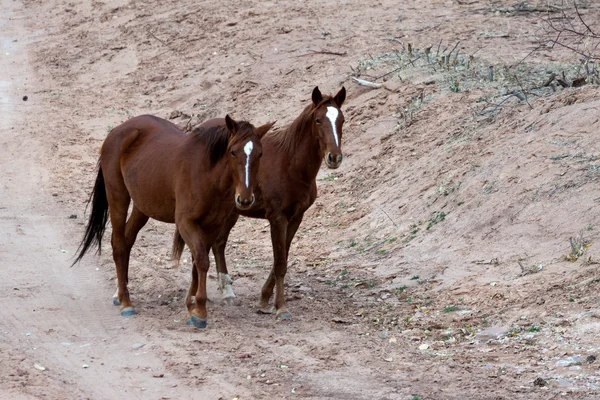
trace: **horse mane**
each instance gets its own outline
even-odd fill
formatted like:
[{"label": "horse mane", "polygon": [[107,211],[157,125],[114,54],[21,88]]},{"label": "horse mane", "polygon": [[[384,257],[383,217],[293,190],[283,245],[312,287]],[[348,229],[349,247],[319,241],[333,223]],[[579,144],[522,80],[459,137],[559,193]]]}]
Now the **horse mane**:
[{"label": "horse mane", "polygon": [[215,166],[220,159],[226,154],[229,145],[230,137],[233,143],[247,138],[253,134],[253,126],[248,121],[238,121],[238,131],[235,136],[231,138],[231,133],[225,126],[209,127],[196,126],[189,135],[194,139],[196,143],[200,143],[204,145],[206,153],[209,157],[211,168]]},{"label": "horse mane", "polygon": [[302,112],[291,124],[284,128],[268,133],[266,137],[272,139],[274,144],[282,151],[289,153],[296,149],[306,137],[304,131],[312,129],[312,120],[311,115],[314,110],[331,101],[332,97],[324,95],[322,101],[315,107],[312,102],[307,106],[305,108]]}]

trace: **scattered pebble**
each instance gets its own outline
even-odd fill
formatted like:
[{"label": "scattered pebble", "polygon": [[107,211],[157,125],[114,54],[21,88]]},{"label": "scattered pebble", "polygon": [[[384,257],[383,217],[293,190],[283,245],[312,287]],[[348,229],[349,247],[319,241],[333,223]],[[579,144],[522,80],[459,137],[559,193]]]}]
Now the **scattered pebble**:
[{"label": "scattered pebble", "polygon": [[29,100],[28,99],[28,96],[26,95],[24,96],[23,96],[22,100],[25,101]]},{"label": "scattered pebble", "polygon": [[591,363],[595,362],[597,358],[595,357],[597,356],[591,355],[586,358],[586,362],[591,364]]},{"label": "scattered pebble", "polygon": [[556,366],[563,367],[576,365],[580,365],[582,362],[581,358],[576,356],[577,357],[568,357],[564,359],[557,361]]},{"label": "scattered pebble", "polygon": [[139,349],[143,347],[144,346],[146,345],[141,343],[140,343],[136,343],[132,345],[132,348],[135,349]]},{"label": "scattered pebble", "polygon": [[46,369],[45,367],[37,363],[36,364],[35,362],[34,367],[37,369],[41,371],[45,371]]},{"label": "scattered pebble", "polygon": [[419,347],[419,350],[425,350],[429,349],[429,345],[425,343],[423,345],[422,343]]},{"label": "scattered pebble", "polygon": [[71,214],[69,217],[69,219],[77,219],[77,215],[75,214]]},{"label": "scattered pebble", "polygon": [[508,331],[500,326],[493,326],[483,330],[475,335],[475,340],[485,341],[497,339],[501,337],[506,335]]},{"label": "scattered pebble", "polygon": [[82,368],[86,369],[90,367],[89,366],[88,364],[84,364],[83,363]]},{"label": "scattered pebble", "polygon": [[548,382],[544,379],[540,377],[539,377],[535,379],[533,383],[534,386],[543,387],[548,385]]}]

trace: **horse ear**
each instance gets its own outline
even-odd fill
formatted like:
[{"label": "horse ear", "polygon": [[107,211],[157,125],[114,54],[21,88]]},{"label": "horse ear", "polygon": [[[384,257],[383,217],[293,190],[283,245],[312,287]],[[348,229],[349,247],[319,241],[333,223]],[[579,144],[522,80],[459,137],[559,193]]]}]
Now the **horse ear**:
[{"label": "horse ear", "polygon": [[236,133],[238,129],[238,125],[236,121],[234,120],[227,114],[225,118],[226,126],[229,131],[233,134],[235,134]]},{"label": "horse ear", "polygon": [[322,101],[323,97],[317,85],[313,90],[312,95],[312,100],[315,106],[319,104]]},{"label": "horse ear", "polygon": [[346,90],[344,86],[340,89],[340,90],[334,97],[334,101],[337,103],[338,107],[341,107],[346,97]]},{"label": "horse ear", "polygon": [[275,120],[274,122],[270,123],[268,123],[257,128],[256,129],[255,131],[257,135],[261,138],[267,133],[276,122]]}]

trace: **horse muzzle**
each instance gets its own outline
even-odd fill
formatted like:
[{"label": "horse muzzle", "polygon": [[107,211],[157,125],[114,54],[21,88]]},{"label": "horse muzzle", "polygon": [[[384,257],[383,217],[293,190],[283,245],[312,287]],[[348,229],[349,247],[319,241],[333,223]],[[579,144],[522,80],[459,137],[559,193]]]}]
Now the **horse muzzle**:
[{"label": "horse muzzle", "polygon": [[330,151],[325,158],[325,161],[329,169],[337,169],[341,164],[343,160],[343,155],[341,154],[336,155],[338,156],[334,156]]},{"label": "horse muzzle", "polygon": [[255,201],[255,197],[253,193],[250,199],[242,199],[240,195],[238,194],[235,199],[236,206],[238,209],[245,210],[251,208]]}]

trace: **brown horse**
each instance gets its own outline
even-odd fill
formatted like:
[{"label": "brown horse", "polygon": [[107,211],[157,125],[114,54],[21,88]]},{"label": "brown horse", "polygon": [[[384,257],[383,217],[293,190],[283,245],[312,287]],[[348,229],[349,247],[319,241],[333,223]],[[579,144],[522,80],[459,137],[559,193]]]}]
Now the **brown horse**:
[{"label": "brown horse", "polygon": [[[284,292],[284,282],[290,245],[307,209],[313,204],[317,196],[316,177],[324,157],[328,167],[334,169],[339,167],[343,158],[341,149],[342,129],[344,118],[340,109],[346,97],[346,92],[344,87],[334,96],[323,96],[316,86],[312,94],[312,102],[290,125],[278,132],[267,135],[262,140],[264,153],[257,177],[258,181],[255,190],[255,205],[245,210],[238,210],[229,217],[212,248],[219,275],[219,287],[225,300],[230,300],[235,296],[231,287],[232,281],[228,274],[224,253],[229,234],[241,214],[249,217],[267,219],[270,223],[274,260],[273,268],[262,289],[258,305],[261,312],[269,312],[268,307],[274,288],[276,288],[275,306],[277,318],[292,318],[286,307]],[[173,255],[178,259],[185,244],[177,231],[174,238]],[[221,119],[208,120],[200,126],[222,126],[225,122]],[[194,269],[191,290],[198,278]]]},{"label": "brown horse", "polygon": [[[257,128],[247,122],[237,122],[226,115],[224,127],[200,128],[187,136],[170,122],[153,116],[139,116],[131,119],[112,130],[103,144],[99,161],[99,170],[91,198],[92,210],[79,253],[74,263],[79,262],[90,247],[97,246],[99,251],[108,216],[112,225],[112,250],[117,273],[118,287],[113,302],[121,307],[121,315],[126,316],[136,314],[127,287],[130,252],[138,233],[150,218],[169,223],[175,223],[179,232],[192,252],[195,275],[200,274],[200,283],[195,294],[195,304],[188,299],[188,323],[200,328],[206,327],[206,276],[209,265],[209,251],[228,218],[236,207],[240,210],[249,209],[255,201],[253,190],[262,152],[261,138],[274,124],[267,124]],[[128,208],[132,200],[134,205],[127,221]]]}]

